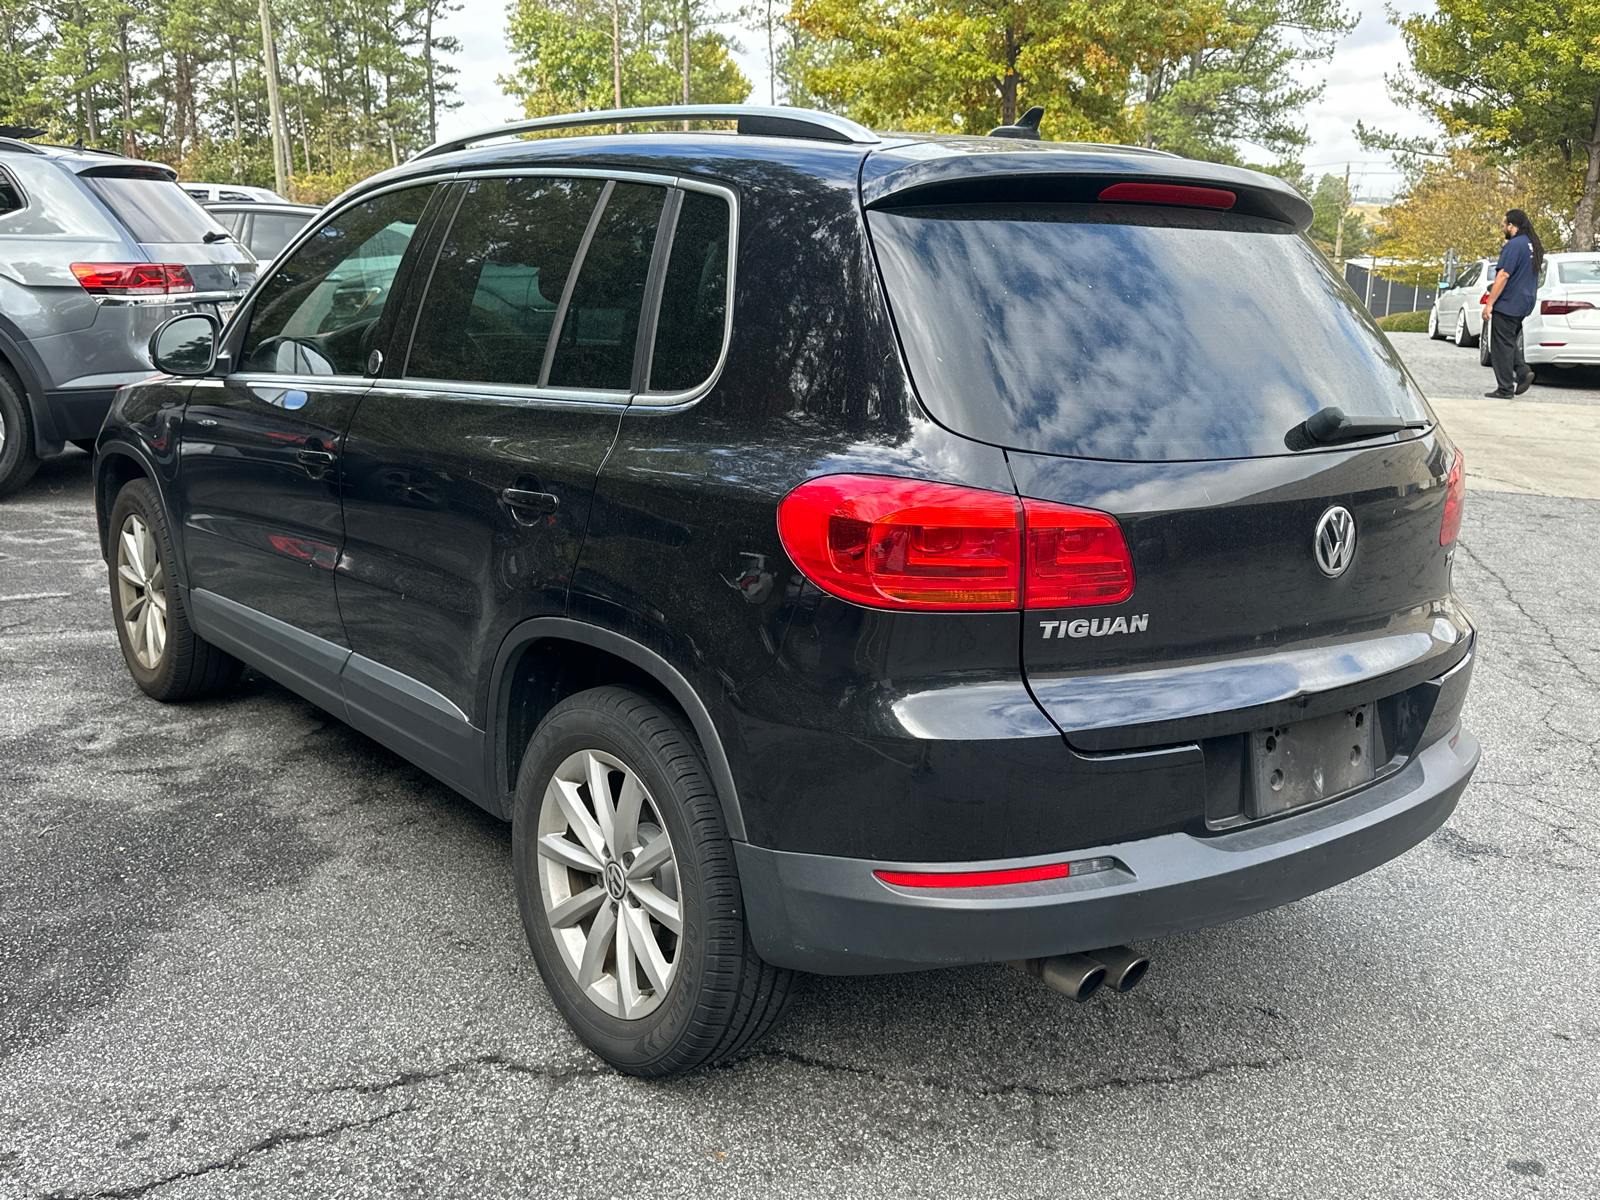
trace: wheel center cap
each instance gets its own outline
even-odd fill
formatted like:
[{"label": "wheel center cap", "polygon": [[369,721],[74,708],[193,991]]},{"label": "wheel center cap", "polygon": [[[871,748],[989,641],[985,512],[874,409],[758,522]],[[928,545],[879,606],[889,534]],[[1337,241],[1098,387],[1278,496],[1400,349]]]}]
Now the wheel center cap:
[{"label": "wheel center cap", "polygon": [[604,871],[604,878],[606,889],[612,899],[620,901],[626,892],[626,879],[624,871],[620,863],[615,859],[606,864]]}]

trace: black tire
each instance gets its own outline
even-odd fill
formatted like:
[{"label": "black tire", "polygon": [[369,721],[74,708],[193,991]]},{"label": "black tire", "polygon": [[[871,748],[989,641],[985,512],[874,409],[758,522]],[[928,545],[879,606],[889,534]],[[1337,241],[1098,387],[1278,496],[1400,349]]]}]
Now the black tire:
[{"label": "black tire", "polygon": [[32,418],[23,390],[17,378],[7,369],[0,367],[0,497],[20,489],[31,479],[40,464],[34,451]]},{"label": "black tire", "polygon": [[[237,683],[244,664],[201,638],[191,629],[169,566],[175,559],[170,534],[155,491],[147,481],[140,479],[127,483],[115,497],[110,518],[109,588],[113,621],[125,661],[137,685],[150,696],[164,702],[184,701],[224,692]],[[119,579],[119,543],[124,534],[132,532],[129,521],[135,519],[142,523],[156,549],[157,563],[151,567],[152,586],[133,590],[156,593],[165,604],[165,635],[158,653],[145,650],[151,660],[147,665],[134,645],[124,611],[126,589]]]},{"label": "black tire", "polygon": [[[736,1054],[766,1032],[786,1010],[795,973],[770,966],[756,955],[748,935],[732,845],[695,734],[680,714],[633,689],[609,685],[568,697],[547,715],[530,742],[518,777],[513,828],[514,870],[519,907],[532,953],[554,1002],[582,1041],[620,1072],[657,1078],[706,1065]],[[587,751],[614,758],[641,783],[670,840],[682,929],[675,942],[673,976],[649,1014],[629,1019],[606,1011],[589,996],[557,946],[540,878],[539,831],[546,792],[559,769]],[[587,931],[574,924],[587,940],[603,915],[599,907],[618,914],[619,904],[602,899]],[[585,890],[607,877],[573,870]]]},{"label": "black tire", "polygon": [[1493,320],[1484,322],[1483,332],[1478,341],[1480,365],[1486,367],[1492,366],[1490,329]]}]

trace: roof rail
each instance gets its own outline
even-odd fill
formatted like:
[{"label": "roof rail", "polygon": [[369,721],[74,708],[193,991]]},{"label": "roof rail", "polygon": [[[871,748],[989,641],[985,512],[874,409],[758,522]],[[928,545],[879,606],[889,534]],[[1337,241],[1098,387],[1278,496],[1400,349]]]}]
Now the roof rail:
[{"label": "roof rail", "polygon": [[796,137],[846,143],[866,144],[878,142],[882,139],[859,124],[836,115],[788,106],[772,107],[721,104],[717,105],[682,105],[630,108],[558,115],[511,122],[435,143],[418,153],[417,159],[452,152],[483,141],[535,131],[644,122],[703,120],[736,121],[738,133],[746,135]]},{"label": "roof rail", "polygon": [[34,145],[16,138],[6,137],[0,137],[0,150],[19,151],[36,154],[44,154],[45,152]]}]

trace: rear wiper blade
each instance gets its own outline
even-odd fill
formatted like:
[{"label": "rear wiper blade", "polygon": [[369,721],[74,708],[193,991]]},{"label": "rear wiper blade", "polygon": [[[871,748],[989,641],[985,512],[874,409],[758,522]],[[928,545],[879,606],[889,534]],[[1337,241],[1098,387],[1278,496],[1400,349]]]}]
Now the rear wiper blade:
[{"label": "rear wiper blade", "polygon": [[218,241],[232,239],[234,235],[225,231],[208,231],[203,236],[203,243],[210,244]]},{"label": "rear wiper blade", "polygon": [[1432,423],[1425,419],[1407,419],[1375,416],[1349,417],[1339,406],[1328,406],[1311,415],[1301,427],[1313,442],[1325,444],[1367,438],[1414,429],[1425,429]]}]

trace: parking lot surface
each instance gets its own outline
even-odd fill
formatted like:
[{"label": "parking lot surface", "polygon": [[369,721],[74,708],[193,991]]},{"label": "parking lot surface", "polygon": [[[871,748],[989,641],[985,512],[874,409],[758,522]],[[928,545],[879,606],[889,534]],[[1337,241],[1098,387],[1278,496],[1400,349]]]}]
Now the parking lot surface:
[{"label": "parking lot surface", "polygon": [[1600,500],[1471,488],[1455,577],[1480,626],[1479,661],[1466,719],[1485,747],[1481,768],[1449,824],[1401,859],[1331,891],[1241,922],[1145,946],[1155,965],[1139,990],[1075,1005],[1003,966],[879,978],[805,980],[786,1022],[737,1063],[660,1083],[616,1076],[575,1042],[544,993],[523,940],[510,885],[509,829],[380,747],[258,675],[223,700],[162,707],[133,687],[108,622],[105,573],[94,539],[88,458],[73,453],[46,464],[24,493],[0,502],[0,1197],[810,1196],[1453,1197],[1600,1195],[1600,860],[1600,558],[1592,548]]}]

